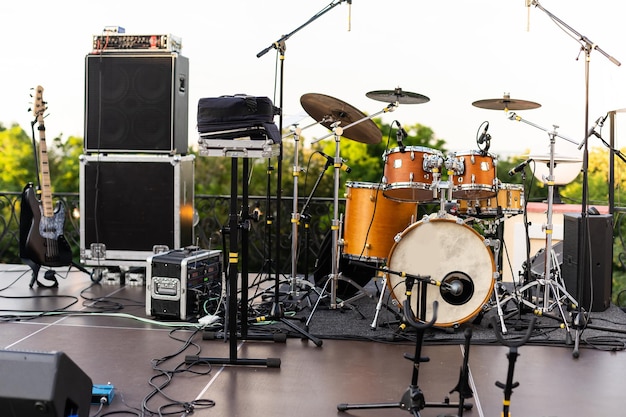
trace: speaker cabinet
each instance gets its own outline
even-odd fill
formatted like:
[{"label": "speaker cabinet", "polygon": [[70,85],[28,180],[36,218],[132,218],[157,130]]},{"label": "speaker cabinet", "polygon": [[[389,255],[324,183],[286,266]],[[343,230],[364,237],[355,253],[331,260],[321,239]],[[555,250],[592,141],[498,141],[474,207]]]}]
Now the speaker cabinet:
[{"label": "speaker cabinet", "polygon": [[72,416],[89,417],[92,389],[92,381],[64,352],[45,353],[39,352],[26,352],[3,350],[0,353],[0,408],[2,416],[13,417],[61,417]]},{"label": "speaker cabinet", "polygon": [[136,53],[113,53],[91,54],[86,56],[86,96],[84,149],[86,153],[109,153],[113,152],[128,153],[173,153],[186,154],[188,147],[188,76],[189,68],[188,59],[175,53],[161,53],[153,52],[140,54]]},{"label": "speaker cabinet", "polygon": [[165,250],[177,249],[193,244],[194,186],[194,156],[138,155],[98,155],[81,155],[80,174],[80,220],[81,261],[89,265],[97,265],[107,260],[141,261],[140,265],[144,265],[147,258],[153,254],[155,245]]},{"label": "speaker cabinet", "polygon": [[[613,224],[612,215],[587,215],[588,225],[588,244],[584,245],[584,257],[582,261],[578,259],[579,237],[582,222],[580,213],[576,214],[564,213],[563,257],[562,272],[565,285],[567,290],[586,311],[591,307],[592,311],[603,311],[610,307],[612,287]],[[582,268],[582,294],[578,293],[578,282],[579,268]]]}]

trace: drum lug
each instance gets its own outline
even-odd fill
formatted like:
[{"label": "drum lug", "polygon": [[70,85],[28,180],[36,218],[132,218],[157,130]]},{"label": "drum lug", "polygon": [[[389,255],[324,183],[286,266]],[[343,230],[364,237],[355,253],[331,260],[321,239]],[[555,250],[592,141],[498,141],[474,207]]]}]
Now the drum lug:
[{"label": "drum lug", "polygon": [[470,157],[470,159],[473,166],[475,163],[475,157],[473,153],[472,153]]},{"label": "drum lug", "polygon": [[415,158],[415,154],[414,150],[411,150],[410,155],[410,159],[412,162]]}]

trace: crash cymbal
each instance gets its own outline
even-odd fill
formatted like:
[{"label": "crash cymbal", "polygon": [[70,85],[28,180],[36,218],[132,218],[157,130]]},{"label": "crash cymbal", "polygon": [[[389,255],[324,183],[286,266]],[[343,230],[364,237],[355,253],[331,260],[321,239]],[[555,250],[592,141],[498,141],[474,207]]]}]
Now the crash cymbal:
[{"label": "crash cymbal", "polygon": [[502,97],[504,98],[479,100],[472,103],[473,106],[480,108],[492,110],[506,110],[504,111],[526,110],[533,109],[541,107],[541,104],[530,101],[513,99],[510,98],[510,95],[506,94]]},{"label": "crash cymbal", "polygon": [[394,90],[387,90],[371,91],[365,94],[367,97],[375,100],[387,103],[412,104],[421,104],[430,101],[430,99],[423,95],[415,93],[403,91],[401,88],[397,88]]},{"label": "crash cymbal", "polygon": [[[340,122],[339,127],[344,128],[342,136],[366,144],[377,144],[381,142],[382,138],[382,134],[380,130],[373,121],[360,111],[347,103],[333,97],[326,95],[314,93],[306,93],[301,98],[301,104],[306,112],[314,119],[330,130],[335,122]],[[360,120],[362,121],[351,126],[348,126]]]}]

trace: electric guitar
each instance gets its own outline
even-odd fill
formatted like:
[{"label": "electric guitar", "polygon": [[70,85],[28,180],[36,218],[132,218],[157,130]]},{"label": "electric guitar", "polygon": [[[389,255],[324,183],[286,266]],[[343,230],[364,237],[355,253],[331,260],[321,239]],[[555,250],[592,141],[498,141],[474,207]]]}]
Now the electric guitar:
[{"label": "electric guitar", "polygon": [[[45,266],[51,267],[68,266],[72,264],[72,250],[63,235],[65,216],[65,209],[60,201],[53,207],[49,166],[45,134],[44,113],[47,109],[46,105],[43,99],[43,87],[37,85],[33,112],[38,125],[37,129],[39,133],[39,164],[41,176],[40,193],[40,199],[36,196],[39,194],[32,183],[27,184],[22,192],[20,219],[20,256],[23,262],[30,266],[33,272],[30,287],[36,282],[43,286],[37,279],[40,267]],[[46,274],[46,278],[54,281],[53,287],[58,285],[55,278]]]}]

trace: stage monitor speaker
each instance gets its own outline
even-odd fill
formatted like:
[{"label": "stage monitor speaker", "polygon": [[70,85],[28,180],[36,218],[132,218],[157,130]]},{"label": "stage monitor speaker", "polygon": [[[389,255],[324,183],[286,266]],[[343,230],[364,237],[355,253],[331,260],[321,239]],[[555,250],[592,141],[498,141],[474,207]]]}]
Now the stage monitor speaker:
[{"label": "stage monitor speaker", "polygon": [[109,153],[113,152],[132,153],[171,153],[186,154],[188,150],[188,59],[175,53],[112,53],[90,54],[86,56],[86,97],[84,145],[85,153]]},{"label": "stage monitor speaker", "polygon": [[[563,258],[562,273],[566,289],[583,308],[588,311],[603,311],[610,307],[612,287],[613,222],[612,214],[587,215],[588,225],[588,244],[584,246],[584,258],[582,262],[578,259],[579,237],[581,230],[581,214],[564,213]],[[578,294],[578,284],[579,268],[583,268],[582,277],[582,294]]]},{"label": "stage monitor speaker", "polygon": [[63,352],[53,352],[49,353],[0,350],[0,415],[8,417],[65,417],[70,416],[89,417],[92,389],[92,380]]}]

